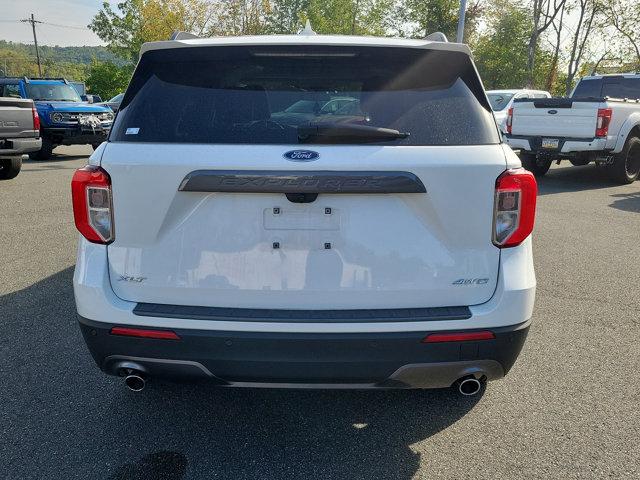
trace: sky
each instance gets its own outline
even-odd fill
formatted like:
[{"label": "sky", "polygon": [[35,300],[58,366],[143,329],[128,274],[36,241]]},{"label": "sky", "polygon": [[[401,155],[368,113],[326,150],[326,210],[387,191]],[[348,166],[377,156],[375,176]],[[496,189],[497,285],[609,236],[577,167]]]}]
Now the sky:
[{"label": "sky", "polygon": [[[24,43],[33,43],[33,35],[30,23],[20,23],[20,19],[28,18],[32,12],[36,19],[46,23],[36,25],[38,43],[45,45],[73,46],[92,45],[102,45],[103,43],[93,32],[86,28],[92,18],[102,6],[103,0],[0,0],[0,39]],[[119,0],[110,0],[113,5],[117,4]]]}]

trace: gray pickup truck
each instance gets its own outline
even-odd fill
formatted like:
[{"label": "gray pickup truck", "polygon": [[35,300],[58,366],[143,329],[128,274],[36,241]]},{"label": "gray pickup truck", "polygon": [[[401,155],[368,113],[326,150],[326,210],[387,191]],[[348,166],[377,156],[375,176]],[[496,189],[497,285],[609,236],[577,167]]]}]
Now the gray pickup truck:
[{"label": "gray pickup truck", "polygon": [[32,100],[12,97],[0,97],[0,179],[10,179],[16,177],[20,171],[22,163],[22,155],[40,150],[41,146],[40,129],[40,121]]}]

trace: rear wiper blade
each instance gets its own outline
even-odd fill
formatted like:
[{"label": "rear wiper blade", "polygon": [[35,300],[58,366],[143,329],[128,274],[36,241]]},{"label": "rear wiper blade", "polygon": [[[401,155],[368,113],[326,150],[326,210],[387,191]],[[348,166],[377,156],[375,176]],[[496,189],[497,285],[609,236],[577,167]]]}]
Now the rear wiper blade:
[{"label": "rear wiper blade", "polygon": [[313,137],[348,138],[379,140],[384,140],[401,139],[409,137],[410,132],[403,132],[393,129],[364,125],[360,125],[328,122],[326,123],[316,123],[297,127],[298,135],[301,140],[306,140]]}]

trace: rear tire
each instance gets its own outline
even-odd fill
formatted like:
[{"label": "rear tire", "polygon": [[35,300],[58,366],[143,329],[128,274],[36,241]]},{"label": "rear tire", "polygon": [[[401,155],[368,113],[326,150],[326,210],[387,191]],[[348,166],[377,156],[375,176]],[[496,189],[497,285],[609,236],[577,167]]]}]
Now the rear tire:
[{"label": "rear tire", "polygon": [[11,179],[16,177],[19,173],[21,169],[22,163],[22,159],[19,157],[13,157],[15,158],[4,159],[0,160],[0,179]]},{"label": "rear tire", "polygon": [[38,151],[29,153],[29,157],[34,160],[47,160],[51,157],[53,148],[54,148],[51,138],[47,137],[42,137],[42,148]]},{"label": "rear tire", "polygon": [[530,171],[537,177],[542,177],[547,173],[550,168],[552,161],[548,160],[538,161],[536,155],[527,153],[521,153],[520,158],[523,166],[526,170]]},{"label": "rear tire", "polygon": [[640,176],[640,138],[636,137],[629,137],[625,143],[623,150],[615,156],[613,164],[609,166],[609,173],[612,179],[618,183],[623,184],[631,184]]}]

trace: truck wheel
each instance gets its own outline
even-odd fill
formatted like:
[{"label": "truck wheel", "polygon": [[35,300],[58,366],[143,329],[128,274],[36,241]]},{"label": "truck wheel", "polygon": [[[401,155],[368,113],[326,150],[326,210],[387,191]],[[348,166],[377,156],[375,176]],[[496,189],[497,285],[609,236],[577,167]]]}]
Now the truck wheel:
[{"label": "truck wheel", "polygon": [[612,179],[621,184],[629,184],[634,182],[638,177],[640,173],[640,138],[636,137],[629,137],[626,142],[622,151],[615,156],[613,164],[609,168],[609,172]]},{"label": "truck wheel", "polygon": [[16,177],[19,173],[21,169],[22,163],[21,157],[15,157],[13,158],[0,160],[0,179],[11,179]]},{"label": "truck wheel", "polygon": [[521,153],[520,157],[522,164],[525,169],[530,171],[537,177],[541,177],[545,175],[551,166],[552,160],[546,160],[538,161],[535,155],[526,153]]},{"label": "truck wheel", "polygon": [[52,154],[52,151],[54,147],[51,139],[47,137],[42,137],[42,148],[38,151],[29,153],[29,157],[34,160],[46,160],[50,158]]}]

